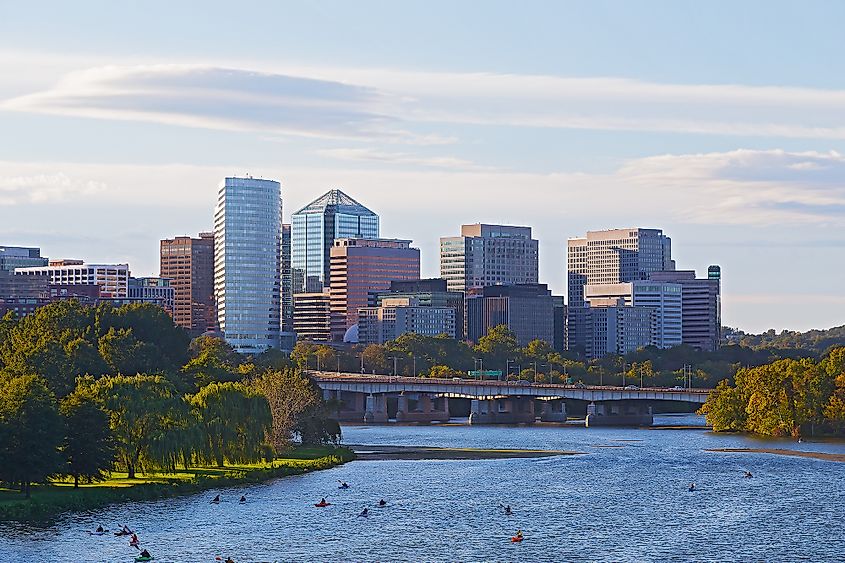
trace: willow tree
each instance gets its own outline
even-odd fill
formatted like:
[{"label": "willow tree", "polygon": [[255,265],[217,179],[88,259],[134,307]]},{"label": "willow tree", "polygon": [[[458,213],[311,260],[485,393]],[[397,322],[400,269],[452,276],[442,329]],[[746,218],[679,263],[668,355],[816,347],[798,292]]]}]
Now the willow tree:
[{"label": "willow tree", "polygon": [[[118,461],[125,467],[130,478],[134,478],[139,464],[145,463],[158,467],[167,466],[172,458],[172,449],[178,447],[178,440],[165,440],[183,426],[186,413],[185,403],[174,391],[173,385],[163,376],[139,375],[132,376],[119,375],[102,378],[92,385],[95,393],[109,417],[110,426],[114,435]],[[168,447],[162,448],[162,442],[170,443]]]},{"label": "willow tree", "polygon": [[197,416],[203,435],[204,449],[197,453],[213,461],[222,468],[226,460],[238,463],[252,462],[261,459],[264,440],[272,425],[272,416],[267,399],[257,391],[243,384],[234,382],[209,383],[189,399],[190,403]]}]

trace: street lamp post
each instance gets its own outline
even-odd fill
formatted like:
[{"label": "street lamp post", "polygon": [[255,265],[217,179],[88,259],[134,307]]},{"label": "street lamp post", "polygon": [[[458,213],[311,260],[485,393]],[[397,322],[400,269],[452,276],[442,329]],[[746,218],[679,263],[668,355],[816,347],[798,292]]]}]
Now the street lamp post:
[{"label": "street lamp post", "polygon": [[481,379],[482,374],[483,370],[483,358],[474,358],[474,367],[477,371],[477,379]]},{"label": "street lamp post", "polygon": [[364,353],[362,350],[361,355],[360,370],[362,374],[365,372],[364,367]]},{"label": "street lamp post", "polygon": [[392,357],[393,361],[393,376],[396,377],[397,375],[397,359],[399,359],[395,356]]},{"label": "street lamp post", "polygon": [[416,356],[414,355],[412,355],[413,365],[413,372],[415,378],[417,376],[416,361]]}]

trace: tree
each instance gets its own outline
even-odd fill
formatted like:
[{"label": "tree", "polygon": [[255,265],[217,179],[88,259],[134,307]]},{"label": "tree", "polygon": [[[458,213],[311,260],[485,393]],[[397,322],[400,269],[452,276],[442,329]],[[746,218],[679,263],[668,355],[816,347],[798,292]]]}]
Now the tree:
[{"label": "tree", "polygon": [[476,353],[482,355],[487,369],[500,369],[505,373],[508,359],[516,359],[520,351],[515,334],[505,325],[499,325],[489,330],[487,335],[480,338],[478,343],[474,349]]},{"label": "tree", "polygon": [[109,417],[110,426],[115,439],[117,458],[126,469],[130,479],[135,478],[137,468],[144,462],[159,466],[164,465],[171,459],[171,455],[179,446],[178,436],[171,431],[183,427],[186,414],[185,405],[181,398],[175,395],[173,385],[162,376],[140,375],[131,376],[120,375],[101,378],[93,384],[93,390]]},{"label": "tree", "polygon": [[10,379],[0,390],[0,452],[3,462],[0,466],[0,479],[10,483],[20,483],[23,492],[29,499],[31,483],[45,482],[49,476],[60,472],[61,460],[58,449],[61,444],[63,433],[62,420],[57,408],[54,394],[49,390],[45,380],[33,374]]},{"label": "tree", "polygon": [[388,369],[388,363],[386,351],[384,346],[376,344],[369,344],[363,351],[363,363],[365,371],[373,371],[377,373],[386,373]]},{"label": "tree", "polygon": [[115,450],[108,415],[98,404],[92,387],[93,379],[88,378],[61,402],[60,411],[64,418],[65,436],[61,450],[66,463],[66,470],[74,479],[74,487],[78,489],[80,477],[84,478],[89,482],[103,479],[106,472],[112,468],[115,454]]},{"label": "tree", "polygon": [[99,353],[114,373],[142,373],[155,370],[157,362],[156,363],[157,352],[154,346],[140,341],[134,336],[132,328],[124,328],[116,329],[112,327],[99,340]]},{"label": "tree", "polygon": [[290,358],[299,369],[309,369],[309,360],[314,357],[317,350],[317,345],[309,342],[297,342],[291,352]]},{"label": "tree", "polygon": [[707,423],[711,425],[716,432],[729,431],[742,431],[746,429],[746,423],[747,415],[746,411],[747,403],[747,398],[743,396],[740,389],[731,386],[727,380],[722,380],[709,395],[707,400],[698,412],[705,415]]},{"label": "tree", "polygon": [[454,375],[455,371],[448,366],[442,365],[435,365],[430,368],[428,373],[428,377],[435,378],[448,378]]},{"label": "tree", "polygon": [[314,355],[316,356],[318,369],[326,371],[332,371],[336,366],[337,358],[337,354],[335,350],[329,346],[325,345],[321,345],[316,348]]},{"label": "tree", "polygon": [[181,370],[190,388],[195,389],[214,382],[239,381],[242,377],[238,370],[241,358],[230,345],[220,338],[205,336],[193,340],[189,349],[191,358]]},{"label": "tree", "polygon": [[214,460],[218,467],[223,467],[226,459],[239,463],[255,461],[261,458],[262,446],[265,436],[272,426],[272,416],[267,399],[255,390],[239,383],[227,382],[223,383],[210,383],[190,398],[191,405],[195,410],[205,437],[205,450],[208,458]]},{"label": "tree", "polygon": [[319,389],[310,379],[293,369],[286,369],[278,371],[269,371],[253,381],[254,388],[264,396],[269,404],[272,417],[272,425],[268,434],[268,440],[276,451],[281,451],[289,447],[291,441],[300,416],[309,409],[317,405],[322,401]]}]

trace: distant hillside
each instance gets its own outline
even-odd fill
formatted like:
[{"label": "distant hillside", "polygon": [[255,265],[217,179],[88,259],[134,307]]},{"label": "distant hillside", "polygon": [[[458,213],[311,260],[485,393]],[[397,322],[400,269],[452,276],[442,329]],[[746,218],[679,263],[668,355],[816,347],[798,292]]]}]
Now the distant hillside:
[{"label": "distant hillside", "polygon": [[832,347],[839,346],[845,346],[845,325],[823,330],[812,330],[805,332],[791,331],[785,330],[779,333],[771,329],[763,334],[748,334],[739,330],[725,327],[724,333],[728,341],[756,349],[801,349],[823,354]]}]

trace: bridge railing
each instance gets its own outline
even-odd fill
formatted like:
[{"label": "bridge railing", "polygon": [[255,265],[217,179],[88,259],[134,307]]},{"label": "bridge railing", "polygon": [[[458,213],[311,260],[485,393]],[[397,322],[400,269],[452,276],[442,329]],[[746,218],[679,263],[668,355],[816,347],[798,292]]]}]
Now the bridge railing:
[{"label": "bridge railing", "polygon": [[579,384],[537,383],[524,380],[491,380],[464,378],[438,378],[380,375],[376,375],[309,370],[305,372],[312,377],[326,381],[343,381],[351,383],[380,383],[413,384],[452,385],[456,386],[479,385],[508,388],[517,387],[527,387],[549,389],[574,389],[620,391],[642,391],[647,392],[708,393],[713,390],[708,388],[652,387],[624,386],[603,386]]}]

